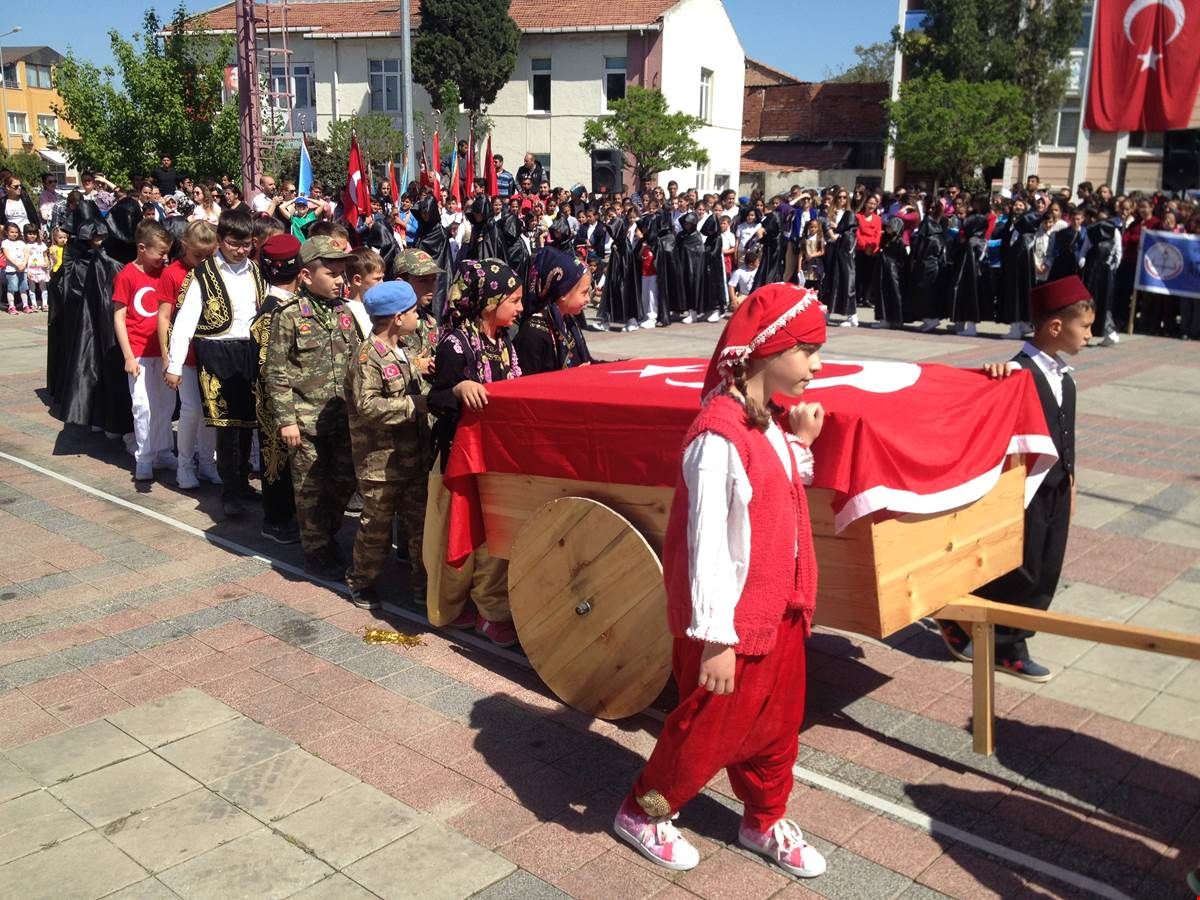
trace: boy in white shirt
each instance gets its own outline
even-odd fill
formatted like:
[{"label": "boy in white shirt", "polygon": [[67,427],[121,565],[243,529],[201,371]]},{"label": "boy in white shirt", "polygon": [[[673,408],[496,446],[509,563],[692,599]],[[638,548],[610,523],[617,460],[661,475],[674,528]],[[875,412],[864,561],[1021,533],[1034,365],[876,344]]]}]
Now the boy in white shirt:
[{"label": "boy in white shirt", "polygon": [[752,292],[760,254],[759,249],[752,249],[746,252],[743,266],[734,271],[728,280],[729,302],[729,307],[731,314],[741,304],[742,300]]}]

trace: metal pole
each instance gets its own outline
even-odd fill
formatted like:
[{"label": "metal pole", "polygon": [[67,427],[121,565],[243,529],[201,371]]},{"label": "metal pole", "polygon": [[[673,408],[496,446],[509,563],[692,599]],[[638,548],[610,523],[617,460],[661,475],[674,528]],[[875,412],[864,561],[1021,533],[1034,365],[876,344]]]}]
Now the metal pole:
[{"label": "metal pole", "polygon": [[255,7],[255,0],[235,0],[235,25],[238,80],[239,125],[241,156],[242,195],[244,200],[249,201],[258,184],[260,171],[261,123],[261,110],[259,102]]},{"label": "metal pole", "polygon": [[[401,192],[406,191],[409,182],[413,180],[412,169],[414,162],[414,139],[412,101],[411,34],[410,0],[401,0],[402,82],[403,123],[405,145],[404,184],[399,186]],[[399,198],[393,198],[394,203],[399,203]]]}]

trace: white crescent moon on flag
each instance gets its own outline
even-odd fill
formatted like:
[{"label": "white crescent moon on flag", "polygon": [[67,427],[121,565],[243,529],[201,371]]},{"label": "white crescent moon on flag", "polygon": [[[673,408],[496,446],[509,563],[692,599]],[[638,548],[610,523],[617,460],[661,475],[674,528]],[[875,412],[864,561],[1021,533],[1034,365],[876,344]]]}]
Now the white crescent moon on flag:
[{"label": "white crescent moon on flag", "polygon": [[867,392],[880,394],[901,391],[915,384],[921,376],[921,367],[913,363],[903,362],[870,360],[862,361],[837,359],[828,361],[839,365],[860,366],[860,371],[846,375],[818,378],[809,383],[808,391],[819,389],[837,387],[850,387]]},{"label": "white crescent moon on flag", "polygon": [[156,316],[158,312],[152,312],[147,310],[142,303],[142,299],[145,294],[154,292],[154,287],[146,286],[137,291],[133,299],[133,305],[138,314],[146,318],[151,318]]},{"label": "white crescent moon on flag", "polygon": [[1171,12],[1175,20],[1174,30],[1164,43],[1164,46],[1172,42],[1182,31],[1186,18],[1186,11],[1182,0],[1134,0],[1127,9],[1123,21],[1125,34],[1128,41],[1133,44],[1131,29],[1136,16],[1141,12],[1158,5],[1162,6]]}]

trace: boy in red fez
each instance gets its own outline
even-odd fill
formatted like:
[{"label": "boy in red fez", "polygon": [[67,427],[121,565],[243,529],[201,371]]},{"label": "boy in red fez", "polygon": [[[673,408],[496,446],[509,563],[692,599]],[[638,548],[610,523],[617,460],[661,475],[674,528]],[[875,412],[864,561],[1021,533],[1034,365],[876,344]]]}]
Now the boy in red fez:
[{"label": "boy in red fez", "polygon": [[[1075,494],[1074,448],[1076,385],[1062,354],[1073,356],[1088,345],[1095,316],[1095,303],[1080,277],[1073,275],[1034,287],[1029,298],[1035,333],[1012,361],[984,366],[993,377],[1005,377],[1020,367],[1032,373],[1051,436],[1059,458],[1047,473],[1025,510],[1024,553],[1022,566],[974,592],[985,599],[1046,611],[1056,590],[1064,559]],[[995,626],[996,668],[1029,682],[1048,682],[1053,672],[1030,657],[1027,641],[1035,633],[1024,629]],[[947,648],[955,658],[969,662],[973,656],[970,636],[957,622],[938,622]]]},{"label": "boy in red fez", "polygon": [[810,446],[821,432],[824,413],[819,404],[799,403],[786,413],[771,400],[776,394],[798,398],[820,367],[819,349],[825,340],[825,312],[813,292],[782,282],[755,290],[731,317],[709,364],[702,407],[686,436],[682,464],[664,542],[663,562],[679,704],[667,719],[655,749],[615,818],[615,832],[641,853],[666,868],[684,870],[698,865],[699,853],[672,824],[680,809],[724,768],[745,808],[739,834],[740,843],[797,876],[814,877],[825,872],[825,860],[785,815],[806,695],[805,640],[810,632],[817,585],[817,571],[804,485],[813,472]]}]

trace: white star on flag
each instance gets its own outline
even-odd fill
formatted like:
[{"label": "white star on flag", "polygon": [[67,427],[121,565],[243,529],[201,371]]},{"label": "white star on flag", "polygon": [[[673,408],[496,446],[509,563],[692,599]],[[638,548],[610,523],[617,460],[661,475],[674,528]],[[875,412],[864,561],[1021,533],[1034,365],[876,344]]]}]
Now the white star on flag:
[{"label": "white star on flag", "polygon": [[1162,54],[1156,53],[1152,47],[1146,53],[1137,55],[1142,64],[1140,71],[1154,70],[1158,60],[1162,59]]}]

